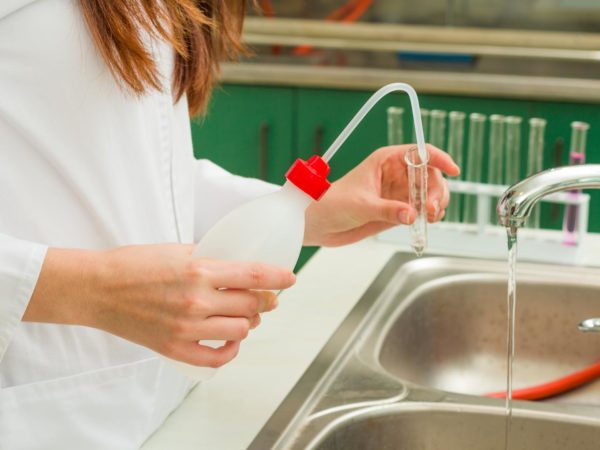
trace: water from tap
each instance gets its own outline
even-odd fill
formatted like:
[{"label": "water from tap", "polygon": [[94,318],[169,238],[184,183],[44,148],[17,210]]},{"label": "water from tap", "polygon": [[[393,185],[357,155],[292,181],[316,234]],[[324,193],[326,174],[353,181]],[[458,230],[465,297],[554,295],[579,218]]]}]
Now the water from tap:
[{"label": "water from tap", "polygon": [[516,303],[516,271],[517,249],[517,227],[507,227],[507,237],[509,257],[508,258],[508,278],[507,311],[508,320],[507,327],[507,382],[505,406],[506,410],[505,437],[505,450],[509,450],[512,413],[512,395],[513,373],[513,367],[515,348],[515,325]]}]

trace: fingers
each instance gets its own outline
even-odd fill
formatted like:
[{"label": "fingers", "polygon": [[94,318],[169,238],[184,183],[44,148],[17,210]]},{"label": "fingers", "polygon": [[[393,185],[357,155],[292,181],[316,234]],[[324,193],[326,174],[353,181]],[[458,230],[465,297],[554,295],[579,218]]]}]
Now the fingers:
[{"label": "fingers", "polygon": [[203,260],[201,265],[200,272],[206,276],[212,286],[216,288],[241,289],[274,290],[281,290],[291,287],[295,282],[295,277],[293,273],[285,269],[269,265],[256,262],[239,262],[212,260]]},{"label": "fingers", "polygon": [[277,295],[270,291],[256,291],[227,289],[218,291],[211,300],[208,312],[208,316],[221,316],[242,317],[251,318],[260,313],[272,311],[278,304]]},{"label": "fingers", "polygon": [[454,162],[451,157],[447,153],[436,147],[430,144],[427,144],[427,148],[429,156],[428,166],[436,168],[440,170],[447,175],[452,176],[458,176],[460,173],[460,169]]},{"label": "fingers", "polygon": [[381,221],[393,224],[409,224],[413,222],[415,217],[415,211],[409,204],[400,201],[380,198],[370,205],[373,210],[369,217],[372,221]]},{"label": "fingers", "polygon": [[450,197],[447,181],[444,179],[439,170],[429,170],[429,186],[426,206],[427,210],[428,222],[434,222],[440,220],[444,211],[448,204]]},{"label": "fingers", "polygon": [[185,332],[178,336],[179,339],[198,342],[204,340],[241,341],[247,337],[252,325],[251,320],[244,317],[230,317],[214,316],[201,321],[196,321],[192,322],[186,327]]},{"label": "fingers", "polygon": [[227,341],[224,346],[217,348],[213,348],[201,345],[193,341],[188,342],[183,342],[176,346],[167,356],[174,359],[190,364],[198,366],[217,368],[222,366],[232,360],[239,353],[240,341]]},{"label": "fingers", "polygon": [[251,330],[256,328],[260,325],[261,321],[261,316],[258,314],[251,318],[250,323],[250,328]]}]

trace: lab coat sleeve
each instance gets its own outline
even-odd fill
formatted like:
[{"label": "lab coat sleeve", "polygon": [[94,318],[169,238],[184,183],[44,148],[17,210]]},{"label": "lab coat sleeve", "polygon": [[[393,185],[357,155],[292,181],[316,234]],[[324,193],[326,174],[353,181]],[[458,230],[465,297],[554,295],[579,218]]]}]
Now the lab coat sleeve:
[{"label": "lab coat sleeve", "polygon": [[207,160],[196,160],[195,174],[194,237],[196,243],[218,220],[230,211],[245,202],[277,190],[279,186],[256,179],[243,177],[232,174],[219,166]]},{"label": "lab coat sleeve", "polygon": [[0,361],[1,361],[23,315],[36,284],[47,250],[46,246],[14,238],[0,233]]}]

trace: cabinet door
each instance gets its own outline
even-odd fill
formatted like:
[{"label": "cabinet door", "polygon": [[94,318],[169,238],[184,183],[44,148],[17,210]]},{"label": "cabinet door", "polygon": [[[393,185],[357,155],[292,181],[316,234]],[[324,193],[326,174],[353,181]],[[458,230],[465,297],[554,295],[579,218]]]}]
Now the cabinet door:
[{"label": "cabinet door", "polygon": [[206,116],[192,119],[192,133],[195,157],[209,159],[235,174],[263,179],[280,184],[284,181],[284,175],[293,160],[292,148],[293,106],[293,90],[289,88],[259,87],[235,85],[226,85],[215,90]]}]

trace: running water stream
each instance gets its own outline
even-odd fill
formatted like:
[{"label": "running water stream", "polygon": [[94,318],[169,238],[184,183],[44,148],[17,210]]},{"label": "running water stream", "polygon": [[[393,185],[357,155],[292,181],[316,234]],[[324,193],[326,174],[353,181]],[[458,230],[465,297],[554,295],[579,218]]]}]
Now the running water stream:
[{"label": "running water stream", "polygon": [[507,311],[508,315],[507,338],[507,378],[506,401],[505,450],[509,450],[512,412],[512,393],[513,371],[513,365],[515,349],[515,324],[516,302],[516,270],[517,248],[517,228],[512,226],[507,229],[508,255],[508,267],[509,265],[508,280]]}]

